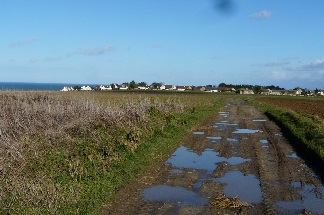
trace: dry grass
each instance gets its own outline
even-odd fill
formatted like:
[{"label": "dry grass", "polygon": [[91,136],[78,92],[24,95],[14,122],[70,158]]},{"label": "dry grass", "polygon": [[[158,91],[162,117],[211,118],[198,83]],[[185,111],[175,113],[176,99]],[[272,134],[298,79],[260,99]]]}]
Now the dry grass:
[{"label": "dry grass", "polygon": [[149,96],[139,95],[133,96],[126,94],[78,93],[70,93],[64,94],[57,92],[7,92],[0,92],[0,209],[0,213],[55,213],[62,207],[75,204],[81,199],[83,188],[80,181],[102,174],[109,170],[111,163],[119,160],[122,155],[120,149],[132,152],[136,150],[144,136],[164,127],[168,123],[172,123],[175,114],[185,111],[186,105],[176,96],[169,95],[161,96],[147,95]]}]

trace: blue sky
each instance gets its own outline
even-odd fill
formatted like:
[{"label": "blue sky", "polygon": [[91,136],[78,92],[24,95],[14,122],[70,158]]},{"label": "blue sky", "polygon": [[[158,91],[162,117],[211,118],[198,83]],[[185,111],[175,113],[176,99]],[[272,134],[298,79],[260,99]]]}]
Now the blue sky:
[{"label": "blue sky", "polygon": [[127,82],[134,80],[138,82],[144,81],[148,83],[157,82],[180,85],[217,85],[222,82],[234,84],[277,85],[290,89],[298,86],[309,89],[324,88],[324,0],[318,0],[190,0],[80,0],[76,1],[62,0],[1,0],[0,5],[0,82],[86,83],[91,84],[105,84]]}]

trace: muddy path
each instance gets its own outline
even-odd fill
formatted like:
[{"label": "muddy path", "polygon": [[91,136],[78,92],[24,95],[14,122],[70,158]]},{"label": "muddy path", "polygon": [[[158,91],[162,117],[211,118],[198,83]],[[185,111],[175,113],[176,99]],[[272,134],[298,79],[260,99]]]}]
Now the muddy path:
[{"label": "muddy path", "polygon": [[324,186],[313,172],[295,152],[282,135],[279,128],[255,108],[239,100],[229,100],[223,110],[216,115],[207,119],[200,125],[195,127],[190,135],[185,139],[180,147],[164,162],[158,164],[120,191],[113,202],[104,209],[103,214],[324,214]]}]

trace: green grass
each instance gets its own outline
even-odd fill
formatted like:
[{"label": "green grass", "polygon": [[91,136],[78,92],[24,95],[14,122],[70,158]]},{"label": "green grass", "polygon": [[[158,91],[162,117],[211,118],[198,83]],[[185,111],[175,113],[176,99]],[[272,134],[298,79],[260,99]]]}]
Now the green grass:
[{"label": "green grass", "polygon": [[262,111],[272,119],[279,124],[279,126],[283,128],[294,141],[294,143],[297,147],[306,149],[312,152],[312,154],[316,156],[324,162],[324,123],[323,119],[308,114],[304,114],[298,113],[294,111],[269,104],[261,102],[256,103]]}]

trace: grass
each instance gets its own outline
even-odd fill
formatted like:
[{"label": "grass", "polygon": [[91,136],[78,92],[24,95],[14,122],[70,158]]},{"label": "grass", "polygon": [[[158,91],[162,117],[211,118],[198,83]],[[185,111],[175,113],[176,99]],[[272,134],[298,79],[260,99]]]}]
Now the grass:
[{"label": "grass", "polygon": [[85,92],[0,92],[0,154],[0,214],[97,214],[105,203],[123,186],[147,168],[163,158],[174,150],[193,125],[196,124],[209,115],[217,111],[225,97],[209,94],[185,94],[119,93]]},{"label": "grass", "polygon": [[297,112],[279,105],[274,105],[270,103],[264,102],[257,102],[257,103],[261,111],[262,111],[278,124],[287,134],[292,140],[292,141],[297,148],[304,150],[302,153],[307,153],[311,155],[307,158],[314,157],[322,164],[324,160],[324,120],[316,115],[307,114],[302,112]]}]

